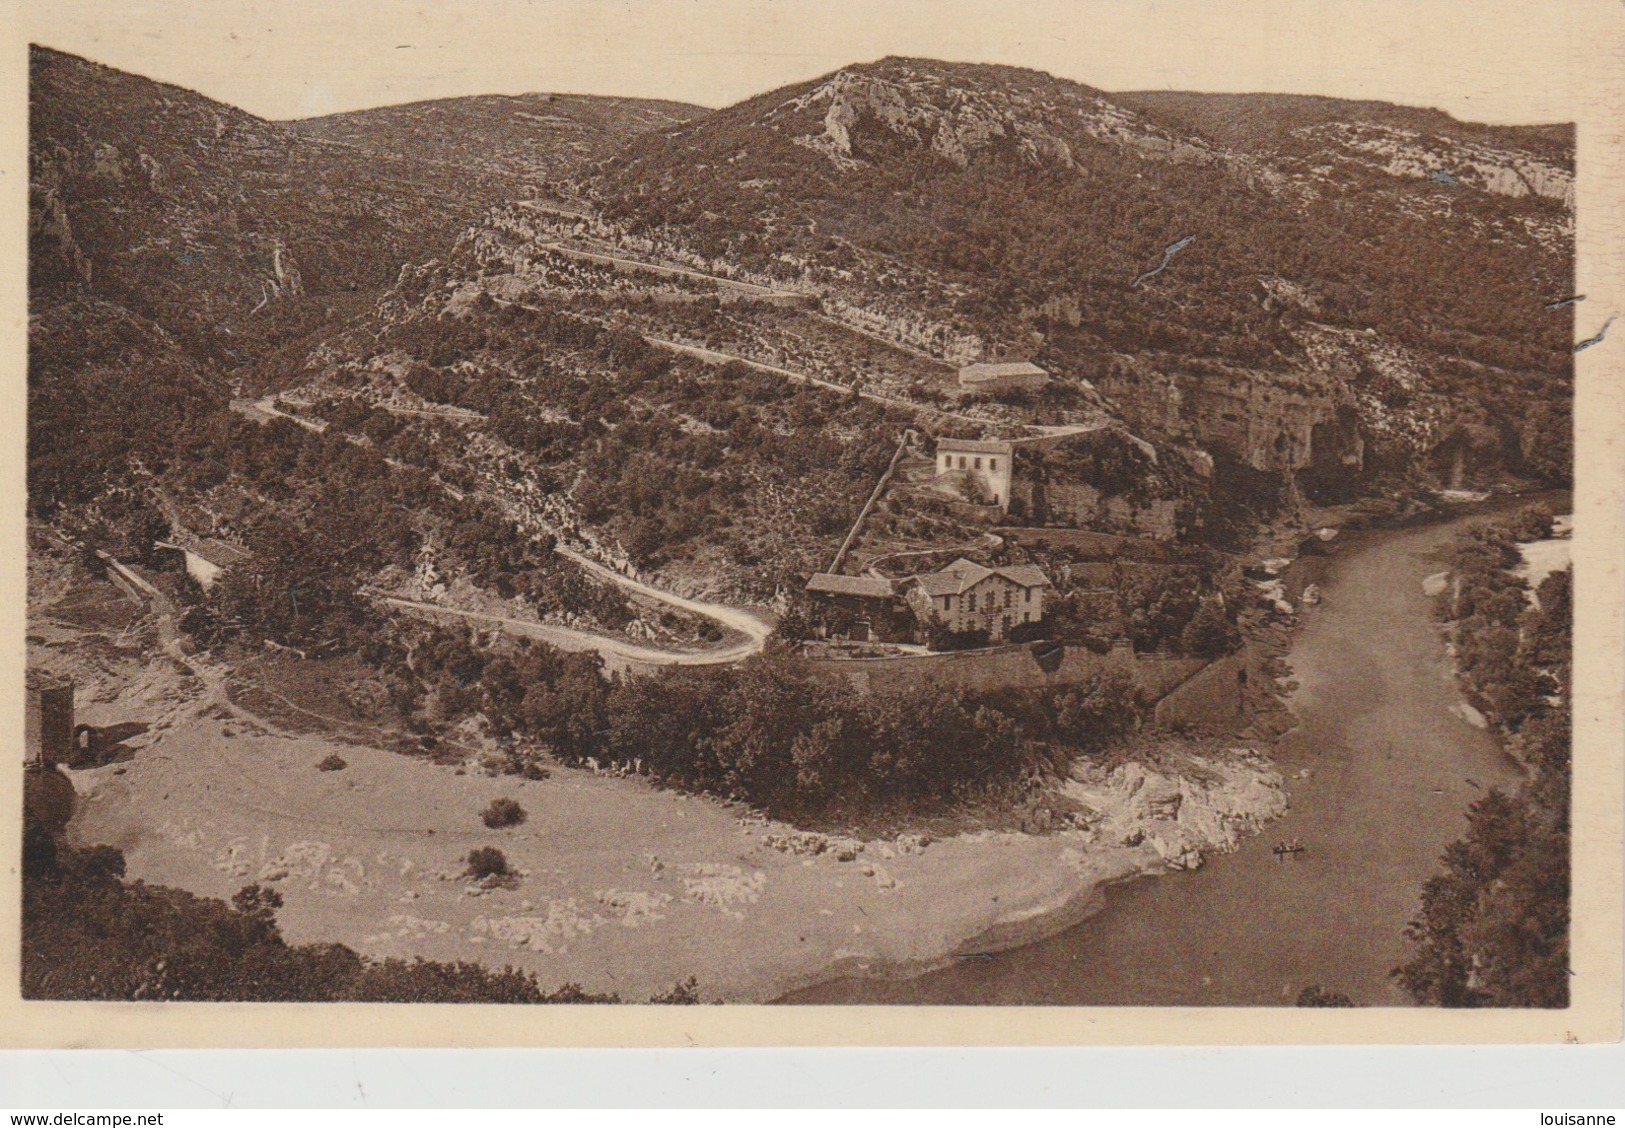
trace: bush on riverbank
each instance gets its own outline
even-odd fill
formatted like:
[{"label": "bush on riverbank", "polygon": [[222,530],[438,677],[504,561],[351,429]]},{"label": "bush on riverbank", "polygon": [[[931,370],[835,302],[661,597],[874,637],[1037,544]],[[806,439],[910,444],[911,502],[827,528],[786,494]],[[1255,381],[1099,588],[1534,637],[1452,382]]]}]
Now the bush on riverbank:
[{"label": "bush on riverbank", "polygon": [[1568,571],[1547,577],[1536,594],[1540,607],[1531,607],[1528,584],[1511,570],[1519,564],[1519,534],[1551,530],[1550,511],[1530,506],[1505,524],[1475,525],[1459,534],[1450,554],[1452,584],[1440,597],[1439,614],[1451,624],[1457,667],[1464,686],[1475,705],[1513,733],[1529,718],[1549,710],[1548,699],[1559,692],[1559,680],[1566,681],[1570,602]]},{"label": "bush on riverbank", "polygon": [[492,829],[499,829],[519,825],[526,821],[527,813],[518,802],[510,798],[503,797],[492,800],[482,813],[481,818],[485,826]]}]

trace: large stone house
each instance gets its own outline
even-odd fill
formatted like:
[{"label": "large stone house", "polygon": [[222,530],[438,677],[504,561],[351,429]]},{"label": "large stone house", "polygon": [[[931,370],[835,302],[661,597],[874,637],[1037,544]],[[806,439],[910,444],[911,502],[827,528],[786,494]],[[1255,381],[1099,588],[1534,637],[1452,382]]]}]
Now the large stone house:
[{"label": "large stone house", "polygon": [[962,474],[989,496],[1002,509],[1009,510],[1014,456],[1014,447],[1010,442],[943,438],[936,443],[936,468],[939,477],[951,474]]},{"label": "large stone house", "polygon": [[1052,585],[1041,569],[1031,564],[991,568],[960,558],[940,571],[908,578],[904,583],[905,598],[922,628],[940,627],[956,633],[986,631],[991,642],[1007,638],[1012,630],[1022,624],[1039,622],[1043,617],[1046,592]]},{"label": "large stone house", "polygon": [[969,365],[959,369],[958,378],[961,388],[966,391],[994,395],[1041,390],[1050,380],[1045,370],[1029,362],[1015,362],[986,362]]}]

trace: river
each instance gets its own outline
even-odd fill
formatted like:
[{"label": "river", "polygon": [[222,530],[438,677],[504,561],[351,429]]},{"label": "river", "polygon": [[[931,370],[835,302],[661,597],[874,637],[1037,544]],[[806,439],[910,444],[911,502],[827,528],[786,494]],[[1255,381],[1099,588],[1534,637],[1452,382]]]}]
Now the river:
[{"label": "river", "polygon": [[[785,1002],[827,1004],[1291,1005],[1307,984],[1343,992],[1362,1005],[1408,1004],[1388,973],[1408,955],[1403,929],[1418,911],[1421,885],[1437,868],[1440,853],[1465,830],[1465,808],[1492,786],[1515,787],[1522,773],[1491,736],[1451,712],[1460,701],[1421,580],[1440,569],[1437,554],[1464,523],[1521,505],[1509,499],[1464,516],[1424,525],[1352,534],[1319,578],[1324,600],[1305,615],[1288,660],[1297,684],[1289,705],[1301,724],[1281,739],[1272,756],[1289,783],[1291,810],[1234,854],[1213,857],[1198,871],[1138,879],[1106,890],[1102,911],[1064,933],[1030,946],[968,958],[914,979],[841,979],[788,996]],[[1296,839],[1305,852],[1284,862],[1270,851],[1277,842]]]}]

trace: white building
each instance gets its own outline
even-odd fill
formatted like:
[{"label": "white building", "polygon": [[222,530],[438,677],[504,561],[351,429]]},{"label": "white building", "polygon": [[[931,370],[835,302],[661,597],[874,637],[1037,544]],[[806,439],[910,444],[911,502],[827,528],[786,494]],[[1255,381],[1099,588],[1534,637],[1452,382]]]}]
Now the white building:
[{"label": "white building", "polygon": [[1008,442],[942,438],[936,443],[936,468],[939,476],[961,472],[988,494],[999,507],[1008,511],[1013,470],[1014,446]]},{"label": "white building", "polygon": [[996,395],[1014,392],[1040,391],[1049,381],[1049,375],[1045,370],[1029,362],[982,362],[960,368],[957,376],[962,390]]}]

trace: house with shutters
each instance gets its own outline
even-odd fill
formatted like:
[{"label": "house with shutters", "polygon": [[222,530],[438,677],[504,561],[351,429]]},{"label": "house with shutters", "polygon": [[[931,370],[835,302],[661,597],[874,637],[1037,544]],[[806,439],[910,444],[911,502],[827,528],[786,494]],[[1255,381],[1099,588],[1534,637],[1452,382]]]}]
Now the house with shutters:
[{"label": "house with shutters", "polygon": [[1042,621],[1046,595],[1052,585],[1041,569],[1033,565],[987,567],[961,557],[940,571],[911,577],[903,583],[905,598],[921,627],[928,632],[935,627],[956,633],[986,630],[990,643],[1007,639],[1013,629],[1023,624]]},{"label": "house with shutters", "polygon": [[1002,509],[1009,510],[1015,446],[1011,442],[941,438],[936,442],[936,467],[938,478],[949,477],[972,485]]}]

